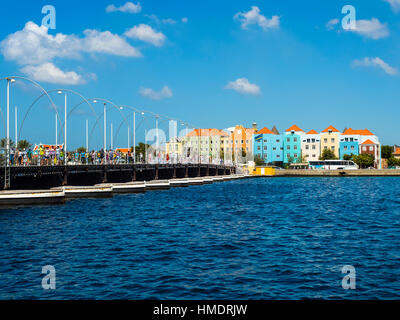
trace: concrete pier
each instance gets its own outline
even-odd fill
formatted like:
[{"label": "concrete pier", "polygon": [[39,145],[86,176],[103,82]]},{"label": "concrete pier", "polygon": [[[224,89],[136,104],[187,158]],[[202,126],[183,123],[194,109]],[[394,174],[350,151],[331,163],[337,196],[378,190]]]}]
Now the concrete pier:
[{"label": "concrete pier", "polygon": [[182,178],[167,180],[160,180],[144,181],[121,183],[111,183],[97,184],[93,186],[66,186],[59,188],[54,188],[47,190],[26,190],[0,191],[0,207],[9,206],[43,204],[53,204],[64,203],[67,199],[86,198],[108,198],[116,194],[142,193],[147,191],[160,190],[167,190],[174,187],[178,187],[199,186],[205,184],[211,184],[215,182],[222,182],[245,177],[242,175],[233,175],[228,177],[224,176],[211,176],[188,178]]},{"label": "concrete pier", "polygon": [[65,192],[65,196],[67,199],[74,198],[103,198],[112,197],[113,195],[113,186],[110,184],[105,184],[103,185],[99,185],[87,187],[68,186],[64,187],[63,187]]},{"label": "concrete pier", "polygon": [[144,193],[146,190],[146,183],[144,182],[134,182],[130,183],[125,183],[117,184],[113,184],[113,192],[117,194],[121,194],[138,193]]},{"label": "concrete pier", "polygon": [[65,201],[65,191],[61,188],[50,190],[33,190],[5,191],[0,191],[0,206],[10,206],[27,205],[50,204],[63,204]]},{"label": "concrete pier", "polygon": [[173,187],[188,187],[189,185],[189,180],[187,179],[174,179],[170,180],[170,186]]},{"label": "concrete pier", "polygon": [[189,185],[203,185],[204,183],[202,178],[189,178],[188,181],[189,181]]},{"label": "concrete pier", "polygon": [[154,181],[149,181],[145,183],[146,187],[146,190],[150,190],[148,191],[155,190],[167,190],[171,188],[171,185],[169,180],[152,180]]}]

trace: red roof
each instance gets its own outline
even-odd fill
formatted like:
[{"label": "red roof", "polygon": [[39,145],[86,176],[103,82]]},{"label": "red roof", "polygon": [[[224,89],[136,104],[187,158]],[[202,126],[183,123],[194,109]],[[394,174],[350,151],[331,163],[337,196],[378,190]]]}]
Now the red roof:
[{"label": "red roof", "polygon": [[375,143],[368,139],[367,141],[366,139],[366,141],[361,144],[363,145],[373,145],[377,144]]},{"label": "red roof", "polygon": [[314,130],[311,130],[306,134],[317,134],[319,133]]},{"label": "red roof", "polygon": [[264,128],[257,132],[257,134],[274,134],[274,132],[273,132],[266,127],[264,127]]},{"label": "red roof", "polygon": [[339,132],[339,130],[338,130],[334,127],[332,125],[330,126],[321,132],[326,133],[330,131],[335,132]]},{"label": "red roof", "polygon": [[194,130],[190,132],[187,136],[191,137],[196,136],[229,136],[229,134],[222,130],[216,129],[194,129]]},{"label": "red roof", "polygon": [[400,147],[395,147],[395,152],[392,154],[396,155],[400,155]]},{"label": "red roof", "polygon": [[375,135],[368,130],[369,129],[358,130],[354,130],[350,128],[346,130],[343,133],[343,135]]},{"label": "red roof", "polygon": [[300,131],[304,132],[303,130],[296,125],[293,125],[293,126],[286,130],[286,132],[290,132],[293,131],[297,132]]}]

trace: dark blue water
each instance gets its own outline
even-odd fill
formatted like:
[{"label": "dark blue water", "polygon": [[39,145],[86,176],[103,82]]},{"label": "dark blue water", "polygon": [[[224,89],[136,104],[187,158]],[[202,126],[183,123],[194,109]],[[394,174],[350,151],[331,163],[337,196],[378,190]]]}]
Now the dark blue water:
[{"label": "dark blue water", "polygon": [[[64,206],[34,207],[0,211],[0,299],[296,299],[313,298],[336,299],[400,299],[400,178],[296,178],[254,179],[134,195],[120,196],[104,200],[78,200],[69,202]],[[56,267],[56,291],[42,290],[42,268],[45,264]],[[341,270],[344,265],[353,265],[356,269],[356,290],[344,290],[341,284],[343,276]]]}]

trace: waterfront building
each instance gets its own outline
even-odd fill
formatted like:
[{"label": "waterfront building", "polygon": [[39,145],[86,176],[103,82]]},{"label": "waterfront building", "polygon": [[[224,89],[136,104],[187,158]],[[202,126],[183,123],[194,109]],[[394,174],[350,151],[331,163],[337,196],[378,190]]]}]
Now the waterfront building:
[{"label": "waterfront building", "polygon": [[320,146],[320,136],[318,132],[314,130],[312,130],[303,135],[303,136],[301,144],[302,158],[303,162],[315,161],[320,159],[319,158],[321,153]]},{"label": "waterfront building", "polygon": [[353,143],[357,138],[358,145],[358,149],[357,153],[353,153],[356,155],[365,153],[374,155],[375,161],[375,167],[379,169],[383,168],[382,167],[381,150],[381,145],[378,137],[373,133],[367,129],[355,130],[351,128],[345,130],[341,136],[341,139],[346,138],[350,139],[353,138]]},{"label": "waterfront building", "polygon": [[231,131],[232,153],[232,157],[236,162],[240,162],[245,163],[253,159],[253,134],[257,131],[256,124],[253,124],[253,128],[246,128],[242,125],[237,125],[234,129],[233,127]]},{"label": "waterfront building", "polygon": [[297,163],[302,162],[301,147],[301,142],[305,134],[303,130],[296,125],[293,126],[286,130],[283,141],[284,160],[282,161],[285,163]]},{"label": "waterfront building", "polygon": [[394,147],[393,157],[397,159],[400,159],[400,147],[396,145]]},{"label": "waterfront building", "polygon": [[183,143],[180,138],[171,138],[166,144],[166,153],[169,157],[169,158],[173,160],[177,160],[184,156],[183,147]]},{"label": "waterfront building", "polygon": [[253,150],[254,156],[259,156],[265,163],[277,165],[282,163],[284,160],[283,142],[284,136],[280,135],[276,128],[275,128],[274,132],[265,127],[253,135]]},{"label": "waterfront building", "polygon": [[356,132],[358,131],[350,129],[346,129],[342,134],[340,138],[340,149],[339,154],[341,160],[346,155],[357,155],[359,154],[360,134]]},{"label": "waterfront building", "polygon": [[211,128],[213,129],[195,129],[186,135],[182,140],[184,153],[186,156],[194,160],[200,156],[200,161],[204,163],[209,163],[218,162],[221,158],[221,152],[223,149],[223,142],[222,137],[226,137],[230,135],[223,130],[217,129]]},{"label": "waterfront building", "polygon": [[335,156],[339,159],[339,145],[341,134],[339,130],[332,126],[329,126],[329,127],[322,131],[320,135],[321,147],[321,153],[322,155],[323,151],[329,149],[334,152]]},{"label": "waterfront building", "polygon": [[369,139],[368,139],[361,144],[360,149],[360,154],[369,154],[374,156],[374,166],[376,169],[380,169],[381,164],[380,155],[380,146],[374,142]]}]

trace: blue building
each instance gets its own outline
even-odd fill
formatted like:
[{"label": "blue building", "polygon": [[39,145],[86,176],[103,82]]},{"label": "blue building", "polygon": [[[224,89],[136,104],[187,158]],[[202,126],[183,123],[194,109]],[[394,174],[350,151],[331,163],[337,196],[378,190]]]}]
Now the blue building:
[{"label": "blue building", "polygon": [[299,128],[295,125],[287,130],[283,140],[284,158],[284,163],[298,163],[302,162],[301,144],[302,138],[301,134],[305,132]]},{"label": "blue building", "polygon": [[265,127],[253,135],[253,142],[254,156],[258,156],[267,164],[276,164],[283,163],[284,159],[283,144],[283,140],[284,136],[279,134],[276,129],[272,131]]},{"label": "blue building", "polygon": [[359,138],[356,136],[349,135],[347,136],[342,136],[340,140],[339,151],[340,159],[343,159],[344,155],[359,155]]}]

